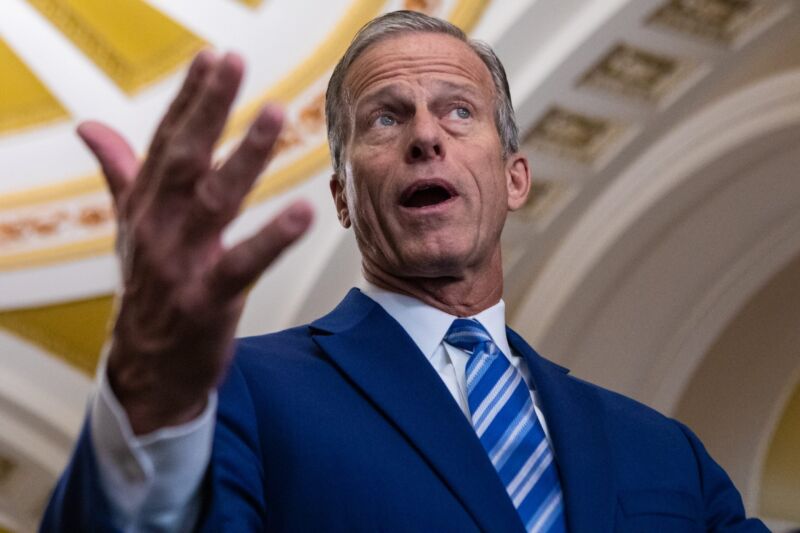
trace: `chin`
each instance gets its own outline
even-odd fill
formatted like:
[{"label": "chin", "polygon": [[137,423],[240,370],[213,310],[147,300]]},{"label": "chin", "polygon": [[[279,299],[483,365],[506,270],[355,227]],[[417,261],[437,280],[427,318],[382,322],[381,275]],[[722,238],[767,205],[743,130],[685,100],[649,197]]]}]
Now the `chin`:
[{"label": "chin", "polygon": [[401,258],[399,269],[406,276],[433,278],[440,277],[461,277],[464,267],[468,262],[468,254],[454,250],[442,250],[437,248],[436,250],[415,250],[411,253],[404,254]]}]

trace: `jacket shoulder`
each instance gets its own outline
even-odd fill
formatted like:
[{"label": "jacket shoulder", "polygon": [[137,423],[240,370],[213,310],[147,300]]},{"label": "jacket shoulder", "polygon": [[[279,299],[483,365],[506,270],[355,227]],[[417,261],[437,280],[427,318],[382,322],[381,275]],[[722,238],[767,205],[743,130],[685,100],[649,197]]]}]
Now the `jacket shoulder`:
[{"label": "jacket shoulder", "polygon": [[237,362],[246,362],[253,358],[266,355],[273,356],[301,356],[315,350],[315,344],[311,336],[309,325],[303,325],[276,332],[254,336],[243,337],[236,340],[236,356]]}]

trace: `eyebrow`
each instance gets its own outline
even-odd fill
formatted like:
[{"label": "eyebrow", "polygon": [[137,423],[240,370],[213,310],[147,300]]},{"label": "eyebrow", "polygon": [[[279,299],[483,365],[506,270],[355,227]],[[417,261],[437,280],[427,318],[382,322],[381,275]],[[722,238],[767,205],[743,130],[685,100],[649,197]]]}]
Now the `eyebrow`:
[{"label": "eyebrow", "polygon": [[358,100],[357,104],[361,105],[366,104],[370,104],[387,98],[402,98],[407,92],[394,85],[388,85],[370,93]]}]

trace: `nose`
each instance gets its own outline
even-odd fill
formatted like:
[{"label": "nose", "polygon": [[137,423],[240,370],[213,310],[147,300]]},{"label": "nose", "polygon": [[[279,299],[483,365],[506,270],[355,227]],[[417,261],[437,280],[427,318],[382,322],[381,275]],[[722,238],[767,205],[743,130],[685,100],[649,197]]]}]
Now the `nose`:
[{"label": "nose", "polygon": [[422,111],[415,114],[412,120],[410,131],[410,138],[406,156],[408,164],[417,162],[443,158],[445,155],[444,138],[444,134],[435,116],[426,111]]}]

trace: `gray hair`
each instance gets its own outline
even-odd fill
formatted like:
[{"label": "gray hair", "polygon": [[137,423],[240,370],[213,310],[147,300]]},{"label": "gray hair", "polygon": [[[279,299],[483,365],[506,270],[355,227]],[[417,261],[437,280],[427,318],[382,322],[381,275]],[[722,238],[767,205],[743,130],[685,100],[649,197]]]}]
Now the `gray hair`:
[{"label": "gray hair", "polygon": [[361,28],[336,66],[329,81],[326,93],[325,109],[328,139],[334,171],[341,176],[344,148],[348,138],[350,127],[351,103],[343,83],[348,70],[357,58],[370,46],[388,38],[408,33],[436,33],[449,35],[467,44],[474,51],[487,67],[492,78],[496,100],[495,107],[495,121],[504,157],[519,150],[518,130],[511,99],[509,86],[504,67],[492,49],[483,42],[469,39],[461,29],[446,21],[413,11],[395,11],[383,15],[371,21]]}]

